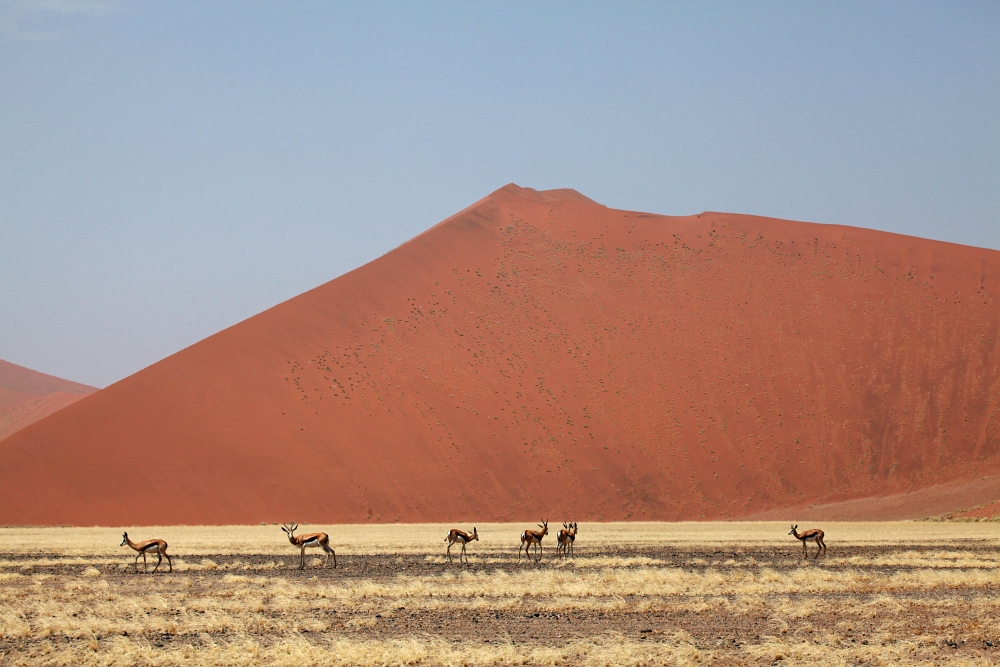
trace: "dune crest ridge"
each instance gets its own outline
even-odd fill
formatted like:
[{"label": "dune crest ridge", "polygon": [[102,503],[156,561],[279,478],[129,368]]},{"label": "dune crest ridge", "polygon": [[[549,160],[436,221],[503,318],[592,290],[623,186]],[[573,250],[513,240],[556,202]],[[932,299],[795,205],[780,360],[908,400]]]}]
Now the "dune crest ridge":
[{"label": "dune crest ridge", "polygon": [[579,521],[721,519],[898,494],[1000,474],[1000,252],[862,229],[721,213],[675,217],[606,208],[571,190],[534,191],[511,183],[383,256],[183,350],[0,442],[0,524],[142,525],[255,523],[260,521],[343,522],[506,521],[564,517]]}]

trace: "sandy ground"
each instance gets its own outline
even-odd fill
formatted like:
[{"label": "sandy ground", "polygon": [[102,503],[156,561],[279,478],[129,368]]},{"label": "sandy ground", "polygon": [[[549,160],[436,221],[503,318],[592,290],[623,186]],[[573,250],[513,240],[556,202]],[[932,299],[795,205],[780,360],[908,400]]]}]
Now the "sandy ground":
[{"label": "sandy ground", "polygon": [[[712,541],[713,528],[728,540],[732,524],[711,524],[700,529],[707,543],[665,538],[638,545],[608,543],[620,530],[585,525],[573,559],[556,558],[550,541],[541,562],[516,561],[514,549],[471,543],[469,564],[447,563],[443,545],[420,552],[401,543],[399,552],[353,553],[348,546],[338,546],[338,567],[323,569],[315,553],[307,556],[307,569],[298,571],[298,553],[275,543],[257,551],[174,556],[174,573],[136,573],[128,553],[93,557],[36,552],[23,548],[0,550],[0,664],[506,664],[804,664],[821,657],[828,664],[925,664],[946,659],[950,664],[993,664],[1000,660],[1000,530],[987,525],[977,537],[964,537],[965,525],[914,526],[913,539],[904,539],[906,524],[891,524],[888,544],[829,538],[827,555],[806,561],[793,538],[728,545]],[[388,535],[394,527],[379,527],[375,532]],[[760,537],[759,524],[745,534]],[[257,662],[240,662],[251,653]]]}]

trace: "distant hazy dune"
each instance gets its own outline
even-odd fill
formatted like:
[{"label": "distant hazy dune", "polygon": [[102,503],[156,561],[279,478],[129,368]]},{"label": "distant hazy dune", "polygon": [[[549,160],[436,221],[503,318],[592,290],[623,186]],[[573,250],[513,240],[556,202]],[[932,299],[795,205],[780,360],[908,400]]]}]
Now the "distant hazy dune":
[{"label": "distant hazy dune", "polygon": [[72,382],[38,372],[4,361],[0,359],[0,441],[28,425],[57,411],[96,391],[94,387]]}]

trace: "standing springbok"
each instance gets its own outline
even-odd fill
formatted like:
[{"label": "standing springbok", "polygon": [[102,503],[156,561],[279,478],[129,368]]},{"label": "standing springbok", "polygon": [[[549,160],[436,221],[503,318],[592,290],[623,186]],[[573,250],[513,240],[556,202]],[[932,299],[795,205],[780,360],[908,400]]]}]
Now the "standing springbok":
[{"label": "standing springbok", "polygon": [[326,568],[332,554],[334,561],[334,567],[337,567],[336,553],[329,546],[329,536],[325,533],[317,533],[294,536],[294,531],[299,527],[295,522],[287,526],[283,525],[281,529],[287,534],[290,543],[296,546],[300,547],[300,565],[299,569],[304,569],[304,557],[305,549],[316,547],[320,548],[327,554],[323,567]]},{"label": "standing springbok", "polygon": [[528,529],[521,533],[521,543],[518,554],[518,561],[520,558],[521,550],[524,549],[526,557],[529,555],[529,549],[532,544],[536,545],[536,562],[541,560],[542,554],[542,538],[548,534],[547,520],[543,520],[538,526],[543,529],[539,531]]},{"label": "standing springbok", "polygon": [[824,541],[824,531],[817,529],[810,529],[798,534],[797,529],[798,525],[793,525],[789,533],[801,541],[803,546],[804,557],[808,559],[808,552],[806,544],[809,541],[814,541],[817,545],[817,553],[814,559],[818,559],[821,551],[825,554],[826,548]]},{"label": "standing springbok", "polygon": [[449,543],[446,551],[450,562],[453,562],[450,554],[450,550],[453,544],[457,542],[461,543],[460,562],[461,564],[463,554],[468,563],[468,557],[466,551],[466,546],[469,541],[478,541],[479,539],[476,526],[474,527],[472,535],[458,529],[451,529],[444,541]]},{"label": "standing springbok", "polygon": [[561,552],[564,558],[573,554],[573,548],[578,528],[576,522],[568,523],[563,522],[563,529],[557,533],[557,554]]},{"label": "standing springbok", "polygon": [[172,572],[172,563],[171,558],[167,553],[167,542],[161,539],[153,539],[137,543],[132,542],[125,531],[120,546],[127,545],[137,552],[134,564],[137,573],[137,562],[140,555],[142,556],[144,563],[144,572],[148,571],[146,553],[156,553],[158,557],[158,561],[153,571],[155,573],[165,555],[168,561],[169,572]]}]

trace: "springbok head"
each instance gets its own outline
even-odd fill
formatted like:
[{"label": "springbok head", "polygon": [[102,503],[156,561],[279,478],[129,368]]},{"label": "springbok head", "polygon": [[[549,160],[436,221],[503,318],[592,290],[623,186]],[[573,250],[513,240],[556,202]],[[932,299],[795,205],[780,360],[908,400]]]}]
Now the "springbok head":
[{"label": "springbok head", "polygon": [[480,540],[479,539],[477,529],[478,528],[474,527],[472,536],[471,540],[476,541]]},{"label": "springbok head", "polygon": [[543,519],[542,523],[538,524],[541,529],[542,527],[542,535],[547,535],[548,533],[548,521]]},{"label": "springbok head", "polygon": [[127,532],[124,532],[123,535],[122,541],[119,546],[125,546],[128,542],[128,537]]},{"label": "springbok head", "polygon": [[293,533],[298,527],[297,523],[291,522],[290,524],[282,526],[281,530],[287,534],[289,540],[293,541],[294,536]]},{"label": "springbok head", "polygon": [[795,535],[797,530],[798,525],[793,525],[791,528],[791,529],[788,534],[789,535]]}]

